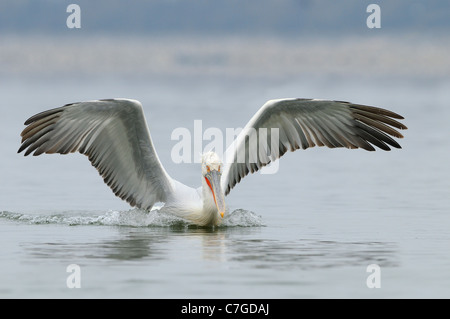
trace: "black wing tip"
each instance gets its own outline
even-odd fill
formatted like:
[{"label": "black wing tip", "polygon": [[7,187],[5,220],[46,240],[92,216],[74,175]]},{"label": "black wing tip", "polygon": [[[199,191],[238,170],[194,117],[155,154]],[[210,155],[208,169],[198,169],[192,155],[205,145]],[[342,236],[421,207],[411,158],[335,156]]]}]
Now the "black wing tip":
[{"label": "black wing tip", "polygon": [[[22,146],[18,149],[17,154],[18,154],[22,153],[25,148],[23,148]],[[26,155],[24,154],[24,156],[28,156]]]},{"label": "black wing tip", "polygon": [[401,115],[397,113],[387,109],[373,106],[358,104],[351,103],[347,102],[343,102],[349,104],[349,108],[357,109],[370,112],[376,114],[382,115],[397,119],[404,120],[405,118]]},{"label": "black wing tip", "polygon": [[72,104],[67,104],[61,107],[55,108],[38,113],[34,115],[27,119],[24,123],[24,125],[29,125],[48,116],[58,113],[62,112],[65,110],[63,108],[70,105],[74,104],[76,103],[70,103]]},{"label": "black wing tip", "polygon": [[25,151],[24,156],[28,156],[31,152],[30,148],[28,147],[32,145],[27,145],[26,140],[20,147],[17,152],[17,154],[19,154],[23,152],[24,151]]}]

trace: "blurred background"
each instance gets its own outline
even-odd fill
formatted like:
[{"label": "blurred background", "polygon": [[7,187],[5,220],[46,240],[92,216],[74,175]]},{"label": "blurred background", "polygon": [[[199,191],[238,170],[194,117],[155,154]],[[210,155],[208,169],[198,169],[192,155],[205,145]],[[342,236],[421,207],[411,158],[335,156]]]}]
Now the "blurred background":
[{"label": "blurred background", "polygon": [[61,79],[77,76],[134,78],[138,76],[196,76],[200,75],[262,77],[273,79],[302,78],[318,76],[348,76],[369,77],[389,75],[429,78],[445,77],[449,72],[448,46],[449,42],[450,10],[446,0],[423,1],[416,0],[376,1],[381,10],[381,28],[368,28],[366,21],[370,14],[365,11],[373,1],[347,0],[336,2],[327,0],[311,1],[307,0],[255,1],[222,0],[212,1],[202,0],[184,1],[180,0],[122,1],[117,0],[77,1],[81,11],[81,29],[69,29],[65,21],[70,14],[65,11],[72,1],[38,0],[5,0],[0,4],[1,70],[3,76],[16,77],[37,75],[41,77],[58,75]]}]

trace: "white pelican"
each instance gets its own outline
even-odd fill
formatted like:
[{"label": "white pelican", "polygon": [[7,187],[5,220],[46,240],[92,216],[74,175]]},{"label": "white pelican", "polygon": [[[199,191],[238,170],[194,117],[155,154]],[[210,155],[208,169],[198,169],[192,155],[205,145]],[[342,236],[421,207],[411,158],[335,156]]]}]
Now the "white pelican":
[{"label": "white pelican", "polygon": [[[202,163],[202,186],[196,189],[189,187],[170,177],[162,165],[155,150],[148,130],[141,103],[130,99],[103,99],[69,104],[34,115],[25,122],[26,128],[21,132],[22,144],[18,153],[26,149],[25,156],[30,154],[55,153],[65,154],[76,152],[86,155],[116,196],[141,209],[150,210],[157,201],[165,203],[162,209],[184,218],[197,225],[220,225],[225,211],[225,203],[224,198],[237,183],[250,172],[254,172],[283,155],[288,149],[292,151],[317,146],[357,148],[374,151],[372,144],[384,150],[390,150],[389,145],[396,148],[401,148],[399,144],[388,135],[400,138],[404,137],[394,128],[404,129],[408,128],[394,119],[404,119],[399,115],[385,109],[339,101],[308,99],[287,99],[271,100],[264,104],[250,120],[225,153],[226,163],[222,162],[216,153],[210,152],[203,154]],[[249,145],[248,133],[253,131],[260,140],[259,128],[278,128],[278,149],[260,151],[253,145]],[[242,157],[245,161],[236,161]]]}]

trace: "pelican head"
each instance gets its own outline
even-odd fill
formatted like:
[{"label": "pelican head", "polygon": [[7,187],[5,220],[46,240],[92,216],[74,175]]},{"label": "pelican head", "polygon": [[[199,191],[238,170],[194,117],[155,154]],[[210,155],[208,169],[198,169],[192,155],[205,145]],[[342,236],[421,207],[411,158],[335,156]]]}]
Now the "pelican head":
[{"label": "pelican head", "polygon": [[203,191],[205,199],[205,205],[208,205],[208,199],[212,198],[210,205],[213,199],[215,207],[222,218],[224,214],[225,210],[225,205],[224,194],[222,190],[221,183],[221,171],[222,163],[219,157],[216,153],[211,151],[203,154],[202,157],[202,175],[204,179],[204,184],[206,183],[207,187],[203,186]]}]

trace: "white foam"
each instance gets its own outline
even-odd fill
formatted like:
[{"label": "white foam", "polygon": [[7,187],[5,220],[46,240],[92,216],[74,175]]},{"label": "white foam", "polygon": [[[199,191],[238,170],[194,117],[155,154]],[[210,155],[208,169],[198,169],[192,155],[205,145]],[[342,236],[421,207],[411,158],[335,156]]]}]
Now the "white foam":
[{"label": "white foam", "polygon": [[[110,211],[103,213],[97,213],[77,211],[73,211],[49,214],[28,214],[4,211],[0,213],[0,218],[24,222],[31,224],[57,224],[74,226],[79,225],[95,225],[118,226],[141,227],[187,226],[191,225],[188,221],[168,213],[161,212],[158,208],[148,211],[137,209],[131,209],[126,211]],[[241,209],[237,209],[225,216],[221,227],[252,227],[263,226],[262,217],[250,211]]]}]

